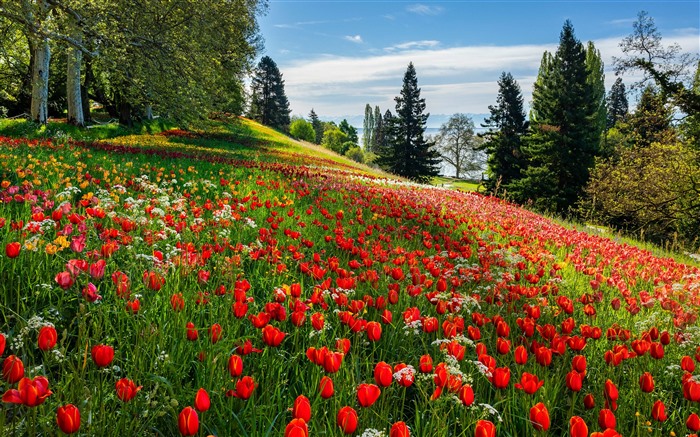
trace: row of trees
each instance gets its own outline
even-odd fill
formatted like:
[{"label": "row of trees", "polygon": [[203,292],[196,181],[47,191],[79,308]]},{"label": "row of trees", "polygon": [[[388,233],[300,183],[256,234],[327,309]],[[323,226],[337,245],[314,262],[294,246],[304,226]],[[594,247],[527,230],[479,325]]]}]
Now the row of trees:
[{"label": "row of trees", "polygon": [[647,75],[635,88],[642,90],[636,109],[630,115],[624,82],[619,77],[606,97],[604,85],[603,64],[598,51],[590,41],[586,46],[577,40],[570,22],[565,22],[557,52],[544,54],[534,88],[529,117],[525,114],[521,89],[509,73],[503,73],[498,82],[499,90],[496,105],[489,106],[490,116],[483,126],[489,128],[482,147],[488,154],[489,188],[491,192],[521,203],[527,203],[541,211],[581,217],[618,228],[645,234],[658,242],[672,236],[690,242],[700,237],[700,188],[699,131],[700,73],[696,73],[694,84],[682,78],[697,65],[697,59],[681,54],[678,46],[664,47],[651,17],[642,12],[634,26],[634,32],[620,43],[625,57],[615,60],[617,74],[639,69]]},{"label": "row of trees", "polygon": [[241,113],[244,103],[243,81],[262,45],[256,20],[266,7],[266,0],[145,0],[137,3],[127,0],[0,0],[0,90],[0,104],[10,116],[29,111],[33,120],[45,124],[50,112],[58,116],[67,110],[69,122],[82,126],[90,117],[90,100],[98,103],[122,123],[131,124],[134,116],[148,118],[154,111],[173,119],[190,119],[214,110]]}]

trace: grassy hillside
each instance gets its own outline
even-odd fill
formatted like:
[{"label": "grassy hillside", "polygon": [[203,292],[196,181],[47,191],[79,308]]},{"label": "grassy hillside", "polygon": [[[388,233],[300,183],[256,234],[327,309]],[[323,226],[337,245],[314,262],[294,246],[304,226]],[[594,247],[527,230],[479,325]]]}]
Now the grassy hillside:
[{"label": "grassy hillside", "polygon": [[57,435],[60,429],[86,435],[180,435],[255,436],[358,435],[471,436],[495,427],[497,436],[584,435],[614,427],[622,435],[685,435],[694,428],[700,399],[700,330],[696,327],[700,295],[700,270],[696,265],[595,233],[586,233],[488,196],[440,187],[421,186],[392,178],[314,146],[298,143],[246,119],[209,121],[187,132],[153,124],[130,131],[110,125],[78,132],[58,124],[39,130],[22,122],[0,122],[0,355],[2,366],[0,426],[3,435]]}]

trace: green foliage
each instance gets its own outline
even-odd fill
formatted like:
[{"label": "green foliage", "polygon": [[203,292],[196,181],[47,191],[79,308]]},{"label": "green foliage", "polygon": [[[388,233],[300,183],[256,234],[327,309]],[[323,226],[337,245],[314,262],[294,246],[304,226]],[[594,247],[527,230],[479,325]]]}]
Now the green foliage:
[{"label": "green foliage", "polygon": [[471,118],[465,114],[453,114],[448,121],[441,126],[440,131],[435,140],[436,146],[443,160],[455,168],[456,178],[464,177],[465,173],[482,169],[483,158],[478,150],[482,139],[474,134],[474,124]]},{"label": "green foliage", "polygon": [[587,188],[588,200],[584,202],[582,212],[599,223],[624,230],[634,235],[641,235],[656,243],[677,239],[691,247],[700,235],[700,154],[680,142],[662,143],[654,142],[644,147],[624,147],[619,149],[614,160],[610,159],[598,162],[592,173],[590,182]]},{"label": "green foliage", "polygon": [[374,128],[370,146],[367,149],[374,153],[375,153],[384,145],[385,131],[383,117],[379,106],[375,106],[374,111],[373,119],[374,123]]},{"label": "green foliage", "polygon": [[485,184],[488,191],[495,192],[497,188],[509,191],[512,183],[521,177],[521,171],[525,167],[526,162],[521,149],[523,136],[527,133],[528,124],[524,113],[522,92],[517,82],[510,73],[503,72],[498,82],[499,88],[496,105],[489,105],[490,116],[486,120],[483,126],[490,129],[482,136],[486,139],[479,149],[486,151],[488,155],[487,161],[489,178]]},{"label": "green foliage", "polygon": [[348,137],[344,132],[337,128],[325,130],[321,144],[325,147],[337,153],[342,155],[347,149],[345,144],[355,144],[348,141]]},{"label": "green foliage", "polygon": [[348,148],[344,155],[356,162],[360,163],[364,163],[364,154],[361,148],[357,146],[356,146]]},{"label": "green foliage", "polygon": [[357,129],[349,124],[349,122],[344,118],[338,126],[338,128],[347,135],[347,141],[351,141],[354,145],[358,145],[359,137],[358,139]]},{"label": "green foliage", "polygon": [[295,119],[290,126],[290,133],[292,137],[302,140],[310,142],[314,142],[316,138],[316,134],[312,124],[307,121],[303,119]]},{"label": "green foliage", "polygon": [[[599,151],[599,146],[604,119],[600,116],[602,97],[596,88],[602,69],[591,71],[587,59],[598,55],[589,55],[583,45],[575,36],[572,24],[567,19],[561,32],[559,47],[553,56],[545,53],[533,94],[531,122],[531,133],[527,138],[523,148],[528,160],[528,166],[523,172],[523,178],[513,185],[513,194],[519,202],[532,201],[539,210],[568,214],[581,195],[589,177],[589,172]],[[588,50],[596,50],[590,44]]]},{"label": "green foliage", "polygon": [[250,117],[263,124],[282,130],[286,130],[290,123],[290,112],[289,103],[284,90],[284,82],[281,74],[275,62],[270,57],[266,56],[259,61],[251,86],[252,90]]},{"label": "green foliage", "polygon": [[362,145],[365,150],[370,150],[374,139],[374,133],[376,122],[374,118],[374,111],[370,104],[366,104],[364,117],[363,124],[363,140]]},{"label": "green foliage", "polygon": [[625,123],[621,123],[621,130],[629,136],[631,141],[637,148],[642,147],[647,147],[656,142],[669,143],[674,141],[676,134],[671,125],[672,115],[672,108],[666,103],[665,98],[652,87],[648,86],[642,93],[641,97],[633,114],[629,116]]},{"label": "green foliage", "polygon": [[420,97],[420,88],[418,88],[416,72],[413,64],[409,63],[403,82],[401,94],[395,98],[396,104],[396,116],[389,122],[384,119],[384,124],[391,136],[386,147],[379,150],[378,164],[388,171],[418,182],[427,182],[434,176],[439,174],[440,155],[434,148],[434,144],[425,140],[424,135],[426,124],[429,114],[424,114],[426,100]]}]

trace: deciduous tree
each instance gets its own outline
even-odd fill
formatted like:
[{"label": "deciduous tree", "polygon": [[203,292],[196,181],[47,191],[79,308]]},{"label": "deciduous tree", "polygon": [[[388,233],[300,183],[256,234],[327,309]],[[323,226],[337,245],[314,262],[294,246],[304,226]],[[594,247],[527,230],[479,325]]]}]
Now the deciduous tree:
[{"label": "deciduous tree", "polygon": [[437,149],[438,149],[443,160],[455,168],[456,178],[463,177],[466,172],[474,171],[482,169],[483,159],[482,154],[477,150],[482,140],[474,133],[474,124],[471,118],[465,114],[453,114],[447,122],[442,125],[438,134],[435,140]]}]

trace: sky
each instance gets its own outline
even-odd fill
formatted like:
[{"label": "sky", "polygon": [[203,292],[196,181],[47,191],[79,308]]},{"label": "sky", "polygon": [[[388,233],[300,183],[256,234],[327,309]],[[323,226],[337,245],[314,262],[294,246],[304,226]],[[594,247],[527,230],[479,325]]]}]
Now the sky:
[{"label": "sky", "polygon": [[[592,41],[600,51],[605,64],[607,89],[615,80],[611,58],[622,55],[618,45],[623,38],[632,33],[632,25],[639,11],[647,11],[654,20],[665,44],[678,43],[684,51],[697,54],[700,50],[700,1],[670,0],[651,2],[629,1],[472,1],[357,1],[270,0],[266,14],[259,19],[260,30],[265,42],[264,55],[270,56],[277,64],[285,81],[285,89],[293,114],[306,117],[312,108],[323,119],[351,116],[361,124],[366,103],[394,111],[394,98],[401,90],[403,76],[410,61],[414,64],[422,97],[426,100],[427,113],[447,115],[457,113],[484,114],[496,100],[498,90],[497,81],[502,71],[510,72],[520,84],[527,106],[531,99],[532,87],[544,51],[555,52],[564,20],[571,19],[577,38],[583,42]],[[623,79],[628,86],[636,79],[626,75]]]}]

